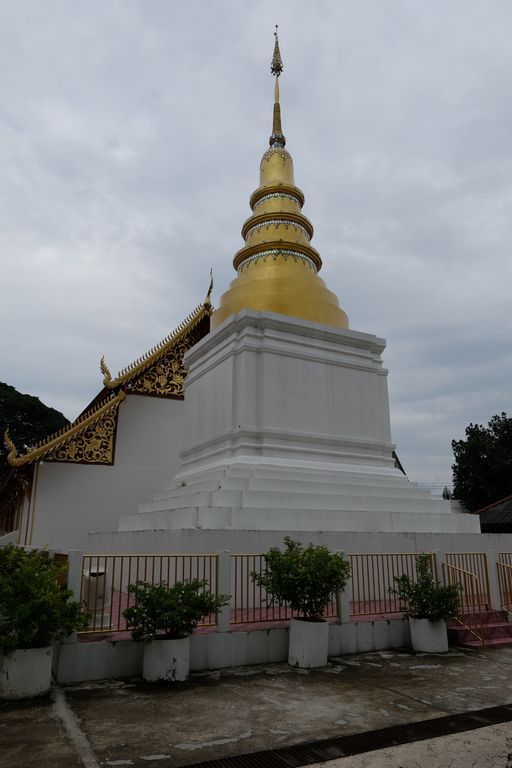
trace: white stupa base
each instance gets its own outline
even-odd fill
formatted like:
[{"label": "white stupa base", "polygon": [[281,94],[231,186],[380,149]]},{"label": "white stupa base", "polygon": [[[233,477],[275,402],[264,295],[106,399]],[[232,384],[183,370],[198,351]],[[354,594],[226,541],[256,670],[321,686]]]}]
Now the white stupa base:
[{"label": "white stupa base", "polygon": [[433,497],[426,491],[419,489],[398,470],[371,470],[367,467],[355,465],[314,467],[310,464],[297,462],[292,465],[238,460],[226,468],[225,463],[203,468],[200,474],[180,475],[180,484],[156,494],[152,501],[141,506],[138,513],[122,516],[119,531],[202,529],[292,531],[416,532],[431,533],[478,532],[478,518],[456,511],[456,505]]},{"label": "white stupa base", "polygon": [[229,320],[187,352],[188,372],[184,416],[185,443],[181,455],[181,469],[170,484],[140,508],[138,513],[121,517],[118,531],[213,529],[256,531],[467,532],[480,531],[477,517],[454,511],[452,505],[418,488],[395,466],[390,431],[386,372],[379,357],[386,343],[373,335],[332,328],[277,315],[245,311]]}]

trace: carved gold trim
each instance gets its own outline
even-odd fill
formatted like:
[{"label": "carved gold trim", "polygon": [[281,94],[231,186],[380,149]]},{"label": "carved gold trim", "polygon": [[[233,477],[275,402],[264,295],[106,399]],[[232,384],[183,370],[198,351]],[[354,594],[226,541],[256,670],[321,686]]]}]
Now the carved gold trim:
[{"label": "carved gold trim", "polygon": [[17,455],[17,450],[9,435],[8,429],[4,435],[4,442],[9,452],[7,458],[9,465],[16,467],[31,463],[38,460],[96,464],[103,463],[112,463],[117,412],[119,405],[126,397],[126,393],[121,389],[115,396],[111,396],[80,416],[73,424],[63,428],[35,446],[32,450],[23,455]]},{"label": "carved gold trim", "polygon": [[[110,389],[114,389],[122,385],[130,384],[127,391],[135,391],[147,394],[155,388],[141,384],[142,392],[135,381],[142,374],[149,374],[148,369],[159,368],[156,375],[153,370],[152,376],[165,374],[164,367],[164,359],[171,353],[171,364],[178,358],[173,352],[178,346],[199,324],[205,318],[211,316],[213,310],[210,299],[213,282],[212,278],[209,291],[205,301],[194,310],[181,324],[158,344],[131,364],[120,371],[113,380],[103,357],[100,362],[100,367],[104,377],[103,382],[104,386]],[[182,352],[181,359],[186,350],[193,345],[189,342]],[[157,384],[155,394],[166,394],[165,392],[159,393]],[[164,390],[166,386],[162,381],[161,385]],[[181,375],[176,368],[176,374]]]},{"label": "carved gold trim", "polygon": [[152,396],[178,398],[184,398],[184,386],[187,373],[183,361],[185,353],[197,343],[205,335],[197,325],[181,338],[173,342],[172,346],[152,364],[125,384],[127,394],[139,394]]}]

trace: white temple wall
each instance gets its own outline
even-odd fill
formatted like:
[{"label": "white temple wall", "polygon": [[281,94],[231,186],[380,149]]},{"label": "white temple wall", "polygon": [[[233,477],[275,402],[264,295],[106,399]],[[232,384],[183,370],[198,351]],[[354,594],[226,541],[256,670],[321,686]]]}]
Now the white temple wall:
[{"label": "white temple wall", "polygon": [[305,544],[313,543],[326,546],[331,550],[354,553],[459,552],[512,552],[512,534],[452,533],[384,533],[301,531],[254,531],[232,530],[228,531],[205,529],[189,529],[185,530],[157,530],[98,533],[90,536],[88,550],[94,553],[124,552],[165,553],[212,553],[228,549],[233,553],[264,553],[272,546],[282,546],[284,537],[289,535]]},{"label": "white temple wall", "polygon": [[182,434],[183,401],[132,395],[126,398],[119,409],[114,466],[107,466],[40,462],[31,508],[31,518],[22,532],[22,543],[66,549],[88,549],[88,532],[116,530],[121,513],[137,511],[139,505],[169,481],[177,471]]}]

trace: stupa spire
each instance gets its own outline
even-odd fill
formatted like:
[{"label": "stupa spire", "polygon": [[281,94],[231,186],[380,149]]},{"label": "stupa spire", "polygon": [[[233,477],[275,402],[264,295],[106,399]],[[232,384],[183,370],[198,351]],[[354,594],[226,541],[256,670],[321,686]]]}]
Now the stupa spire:
[{"label": "stupa spire", "polygon": [[250,198],[252,213],[241,229],[245,244],[235,255],[233,263],[237,276],[226,293],[221,297],[219,307],[212,315],[212,328],[216,327],[228,317],[244,309],[273,312],[342,328],[348,327],[348,317],[341,308],[335,295],[327,289],[324,282],[318,275],[322,262],[320,255],[310,242],[313,235],[313,225],[302,212],[304,194],[295,184],[292,157],[285,147],[286,141],[282,131],[279,80],[283,67],[276,26],[273,55],[270,70],[275,79],[273,126],[269,142],[270,146],[264,154],[260,166],[260,184]]},{"label": "stupa spire", "polygon": [[284,69],[281,55],[279,47],[278,32],[278,26],[276,25],[274,50],[271,65],[271,72],[275,77],[273,124],[272,133],[269,139],[270,146],[285,146],[286,140],[282,132],[281,121],[280,99],[279,88],[279,77]]}]

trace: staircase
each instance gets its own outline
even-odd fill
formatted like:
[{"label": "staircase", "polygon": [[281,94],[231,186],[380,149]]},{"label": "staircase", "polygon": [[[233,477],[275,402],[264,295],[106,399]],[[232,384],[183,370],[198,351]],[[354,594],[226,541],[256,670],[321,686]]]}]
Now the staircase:
[{"label": "staircase", "polygon": [[452,620],[448,625],[448,636],[450,645],[454,645],[465,648],[476,648],[512,645],[512,622],[506,618],[510,615],[505,611],[484,610],[480,613],[466,614],[461,615],[458,620]]}]

